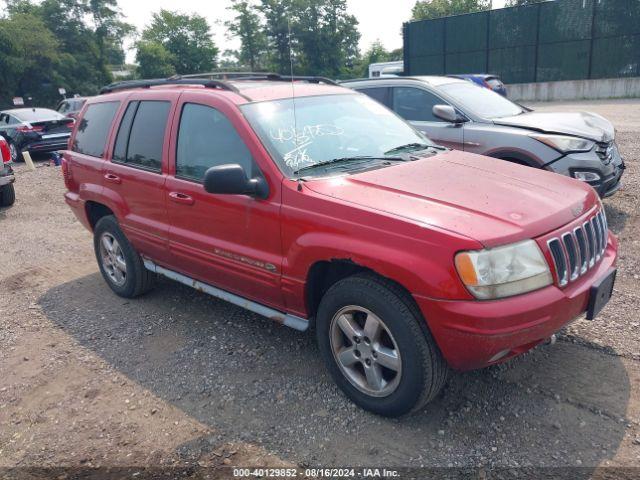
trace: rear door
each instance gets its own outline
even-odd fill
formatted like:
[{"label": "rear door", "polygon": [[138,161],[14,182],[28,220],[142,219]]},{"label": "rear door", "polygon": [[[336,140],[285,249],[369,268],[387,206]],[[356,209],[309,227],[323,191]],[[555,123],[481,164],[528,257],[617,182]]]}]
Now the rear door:
[{"label": "rear door", "polygon": [[[207,283],[276,308],[282,308],[283,303],[280,285],[281,266],[282,260],[280,230],[280,199],[279,184],[259,167],[256,158],[265,155],[256,138],[248,133],[246,122],[235,106],[210,93],[184,92],[174,116],[173,144],[170,149],[171,169],[166,185],[166,201],[170,224],[169,243],[172,265],[175,270]],[[244,195],[207,194],[203,186],[204,173],[211,166],[236,163],[243,166],[249,177],[263,176],[270,186],[270,196],[264,200]]]},{"label": "rear door", "polygon": [[178,92],[163,92],[133,93],[123,107],[109,162],[105,162],[103,174],[104,182],[104,194],[119,206],[121,227],[135,248],[142,254],[162,263],[167,261],[168,224],[165,205],[164,190],[166,179],[168,140],[171,125],[169,120],[178,98]]},{"label": "rear door", "polygon": [[88,106],[72,137],[68,152],[63,152],[74,180],[78,184],[83,200],[98,200],[102,198],[103,171],[105,160],[109,135],[112,130],[115,117],[122,102],[118,100],[92,103]]},{"label": "rear door", "polygon": [[434,142],[454,149],[463,150],[464,136],[463,124],[455,124],[441,120],[434,116],[432,110],[434,105],[448,105],[449,103],[432,93],[424,89],[411,86],[392,88],[392,104],[395,112],[410,123]]}]

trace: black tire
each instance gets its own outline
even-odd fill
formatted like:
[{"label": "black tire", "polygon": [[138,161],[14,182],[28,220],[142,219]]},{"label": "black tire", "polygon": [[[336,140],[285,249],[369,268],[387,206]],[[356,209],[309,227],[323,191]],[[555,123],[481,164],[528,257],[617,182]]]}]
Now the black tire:
[{"label": "black tire", "polygon": [[15,202],[15,189],[13,184],[8,184],[0,188],[0,207],[7,207],[13,205]]},{"label": "black tire", "polygon": [[[329,289],[320,302],[316,320],[316,331],[318,344],[324,361],[335,382],[352,401],[364,409],[383,416],[396,417],[421,409],[437,395],[446,383],[448,367],[432,337],[422,315],[413,301],[405,292],[394,283],[371,274],[358,274],[337,282]],[[345,307],[351,305],[361,306],[372,312],[382,320],[394,339],[402,359],[402,371],[398,385],[393,392],[383,397],[369,395],[356,388],[343,373],[334,356],[331,344],[330,324],[335,314]]]},{"label": "black tire", "polygon": [[[156,277],[154,273],[145,268],[141,257],[134,249],[120,228],[116,218],[112,214],[101,218],[94,227],[94,250],[99,267],[103,277],[108,285],[117,295],[127,298],[134,298],[147,292],[154,286]],[[118,285],[108,274],[103,263],[100,251],[100,243],[104,233],[108,234],[116,239],[122,252],[122,255],[126,263],[126,273],[124,284]]]}]

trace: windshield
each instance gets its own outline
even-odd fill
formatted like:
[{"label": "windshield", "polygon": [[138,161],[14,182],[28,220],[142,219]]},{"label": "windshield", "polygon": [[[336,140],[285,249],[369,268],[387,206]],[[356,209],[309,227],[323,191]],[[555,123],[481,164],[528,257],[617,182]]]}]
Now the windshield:
[{"label": "windshield", "polygon": [[468,110],[476,115],[480,117],[490,119],[518,115],[524,111],[521,107],[489,89],[467,82],[459,82],[441,85],[439,88],[454,99],[460,106],[464,110]]},{"label": "windshield", "polygon": [[241,107],[246,117],[283,172],[290,177],[295,176],[297,171],[304,170],[309,173],[313,165],[349,158],[376,157],[370,160],[371,165],[379,158],[397,158],[397,147],[404,147],[414,151],[426,148],[431,145],[430,141],[382,105],[362,94],[342,94],[295,98],[295,116],[293,107],[294,102],[291,98],[248,104]]}]

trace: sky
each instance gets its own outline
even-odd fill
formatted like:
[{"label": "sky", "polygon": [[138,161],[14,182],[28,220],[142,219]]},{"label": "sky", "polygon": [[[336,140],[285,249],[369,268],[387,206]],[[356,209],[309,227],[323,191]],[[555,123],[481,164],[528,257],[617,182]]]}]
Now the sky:
[{"label": "sky", "polygon": [[[366,50],[373,41],[379,39],[387,49],[391,50],[402,46],[401,28],[403,23],[409,19],[415,0],[394,0],[390,2],[386,0],[347,0],[349,13],[355,15],[359,22],[359,28],[361,35],[360,47],[362,51]],[[212,27],[215,42],[221,52],[227,49],[236,49],[239,45],[237,41],[226,37],[226,30],[222,24],[233,16],[226,9],[231,2],[227,0],[182,0],[178,2],[171,0],[138,1],[134,0],[119,0],[119,5],[128,22],[133,24],[140,31],[150,23],[152,13],[162,8],[187,13],[197,13],[205,17]],[[131,63],[136,55],[133,51],[128,51],[126,60]]]}]

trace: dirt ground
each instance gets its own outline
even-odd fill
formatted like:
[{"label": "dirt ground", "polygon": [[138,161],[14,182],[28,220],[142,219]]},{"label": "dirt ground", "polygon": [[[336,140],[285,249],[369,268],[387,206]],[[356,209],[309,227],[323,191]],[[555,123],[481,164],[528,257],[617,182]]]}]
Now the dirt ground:
[{"label": "dirt ground", "polygon": [[[621,245],[618,277],[612,301],[595,321],[579,320],[561,334],[555,346],[543,346],[503,366],[453,376],[442,394],[421,413],[394,421],[362,412],[342,396],[324,371],[312,336],[281,327],[263,318],[174,283],[162,280],[154,291],[139,299],[127,301],[112,294],[98,273],[90,233],[84,230],[64,203],[60,169],[41,162],[34,173],[17,166],[17,204],[0,212],[0,477],[37,475],[27,467],[174,467],[188,477],[193,466],[209,466],[211,478],[232,475],[224,466],[572,467],[571,477],[639,478],[640,474],[640,100],[534,105],[538,109],[591,110],[610,118],[617,126],[617,139],[628,166],[622,190],[605,202],[609,222]],[[634,467],[627,470],[593,470],[597,467]]]}]

